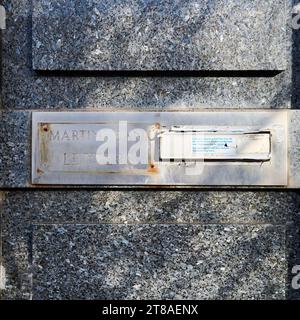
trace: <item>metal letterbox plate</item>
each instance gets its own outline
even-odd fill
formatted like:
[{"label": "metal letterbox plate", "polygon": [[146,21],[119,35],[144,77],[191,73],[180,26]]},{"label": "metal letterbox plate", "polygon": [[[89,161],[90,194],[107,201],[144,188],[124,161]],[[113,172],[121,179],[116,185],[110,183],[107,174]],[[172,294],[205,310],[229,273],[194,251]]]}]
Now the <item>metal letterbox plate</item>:
[{"label": "metal letterbox plate", "polygon": [[47,185],[132,185],[197,186],[287,186],[287,111],[272,111],[218,112],[46,112],[33,112],[32,123],[32,183]]},{"label": "metal letterbox plate", "polygon": [[229,129],[227,130],[215,129],[215,132],[208,131],[187,131],[183,130],[180,132],[171,130],[161,135],[160,142],[160,158],[163,160],[170,159],[187,161],[190,160],[221,160],[228,161],[233,160],[248,161],[266,161],[271,159],[271,132],[245,132],[241,130],[235,132]]}]

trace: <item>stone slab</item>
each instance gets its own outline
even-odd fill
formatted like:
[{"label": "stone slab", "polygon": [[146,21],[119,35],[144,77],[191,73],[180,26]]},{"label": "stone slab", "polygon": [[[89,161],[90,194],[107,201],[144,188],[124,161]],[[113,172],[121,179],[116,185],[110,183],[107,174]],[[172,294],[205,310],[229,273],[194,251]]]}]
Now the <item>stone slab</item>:
[{"label": "stone slab", "polygon": [[105,0],[100,1],[82,0],[71,3],[61,0],[50,2],[46,0],[33,0],[33,69],[40,70],[206,70],[286,70],[286,0],[247,1],[243,0],[219,0],[215,1],[203,0],[176,1],[172,0],[159,1]]},{"label": "stone slab", "polygon": [[[41,271],[37,260],[31,260],[36,254],[32,246],[39,248],[41,256],[52,256],[52,248],[56,245],[55,259],[61,259],[62,263],[68,256],[61,258],[65,251],[75,259],[81,259],[80,244],[78,238],[82,232],[87,242],[91,244],[89,255],[104,254],[99,244],[101,239],[107,237],[107,246],[112,245],[121,233],[125,244],[129,241],[128,235],[134,228],[136,237],[133,243],[137,242],[140,236],[144,242],[144,236],[137,234],[146,232],[145,237],[153,237],[144,244],[150,248],[154,240],[153,248],[158,248],[153,233],[165,244],[167,251],[177,243],[183,228],[204,232],[207,238],[213,241],[203,249],[216,254],[217,258],[209,259],[210,267],[215,261],[216,269],[219,262],[228,268],[238,263],[236,257],[245,257],[239,253],[223,259],[230,250],[232,243],[236,244],[236,249],[248,236],[250,229],[259,228],[253,235],[260,233],[250,246],[254,250],[258,250],[257,259],[267,266],[269,258],[263,259],[260,248],[266,245],[273,246],[273,239],[278,237],[272,233],[279,230],[282,238],[286,232],[287,241],[284,246],[286,262],[284,274],[288,285],[282,285],[281,289],[294,298],[299,297],[298,292],[290,288],[291,267],[299,263],[299,194],[295,192],[241,191],[226,192],[216,191],[131,191],[59,190],[17,190],[3,193],[1,209],[2,217],[1,223],[3,244],[3,258],[6,274],[6,289],[1,291],[2,299],[19,299],[44,298],[52,289],[45,279],[35,273]],[[99,266],[90,259],[86,267],[91,276],[91,286],[84,275],[85,286],[92,290],[85,295],[87,299],[91,298],[94,282],[94,275]],[[276,265],[281,267],[282,249],[275,246],[273,252],[270,248],[269,254],[276,259]],[[255,279],[248,284],[250,293],[252,284],[262,280],[265,271],[259,276],[260,270],[253,273]],[[214,278],[207,278],[208,298],[214,291]],[[59,232],[53,231],[58,228],[66,229],[68,236],[67,240]],[[237,289],[247,284],[239,281],[233,276]],[[217,286],[227,275],[227,270],[218,277]],[[66,247],[74,239],[78,245],[75,249]],[[186,250],[180,257],[189,259],[191,250]],[[55,233],[46,244],[43,237],[47,237],[54,232]],[[224,241],[223,253],[219,252],[220,242]],[[172,268],[181,272],[181,263]],[[281,293],[275,293],[271,298],[282,297]],[[186,242],[190,242],[193,237],[188,236]],[[35,286],[39,292],[33,295]],[[226,294],[221,294],[219,298],[225,298]],[[242,293],[243,297],[247,292],[247,288]],[[78,293],[84,298],[85,292]],[[90,235],[90,240],[86,238],[86,233]],[[200,245],[205,244],[201,237]],[[55,284],[62,285],[59,279]],[[201,294],[206,290],[201,287]],[[143,246],[136,245],[137,250]],[[248,262],[246,257],[241,261]],[[55,272],[48,269],[44,272]],[[162,235],[166,233],[166,241]],[[213,246],[216,240],[218,246]],[[267,277],[266,282],[272,281]],[[253,263],[249,263],[249,270]],[[285,231],[286,226],[291,226]],[[38,232],[38,238],[34,237]],[[271,268],[271,274],[275,269]],[[117,247],[113,248],[118,252]]]},{"label": "stone slab", "polygon": [[[287,70],[272,77],[253,77],[233,76],[229,71],[221,77],[210,76],[206,77],[192,76],[153,77],[144,73],[143,76],[129,76],[125,73],[118,76],[109,76],[101,73],[89,74],[61,72],[36,72],[32,70],[32,54],[31,49],[32,31],[31,0],[2,0],[7,12],[7,30],[2,33],[3,43],[3,103],[1,107],[4,111],[19,109],[20,113],[9,112],[1,121],[5,128],[5,135],[1,129],[0,143],[1,176],[1,187],[10,188],[30,188],[30,114],[22,110],[43,109],[98,109],[104,111],[117,111],[132,110],[136,111],[177,110],[185,111],[192,110],[221,108],[252,109],[299,108],[299,31],[294,31],[294,44],[287,38]],[[13,189],[6,196],[1,226],[4,230],[4,255],[7,279],[5,292],[0,291],[0,299],[32,299],[32,264],[32,223],[110,223],[143,223],[143,221],[173,223],[249,223],[283,223],[291,221],[290,228],[294,232],[287,231],[287,245],[290,245],[290,252],[286,252],[288,262],[286,291],[291,292],[290,298],[299,298],[299,291],[290,289],[291,267],[299,263],[299,195],[295,192],[254,191],[240,192],[202,192],[189,190],[184,192],[111,190],[102,191],[90,190],[32,190],[19,190]],[[293,47],[293,82],[291,83],[291,49]],[[36,290],[42,298],[47,294],[45,287]],[[297,117],[295,121],[294,141],[298,141]],[[297,178],[297,162],[291,175]],[[296,153],[292,161],[300,162]],[[39,293],[44,289],[45,295]],[[2,154],[10,156],[2,158]],[[291,104],[291,89],[293,97]],[[16,130],[19,125],[22,129]]]},{"label": "stone slab", "polygon": [[293,189],[293,187],[298,188],[300,185],[300,114],[293,109],[289,114],[289,146],[288,150],[289,154],[289,161],[290,165],[289,174],[289,184]]},{"label": "stone slab", "polygon": [[[41,74],[32,70],[32,27],[31,0],[2,0],[7,12],[7,28],[3,34],[3,109],[10,109],[78,109],[119,110],[151,111],[158,110],[183,110],[215,108],[233,108],[237,109],[248,108],[291,108],[291,32],[289,28],[285,42],[288,52],[286,59],[287,66],[286,71],[271,77],[264,77],[259,75],[248,77],[226,73],[220,76],[212,75],[204,77],[200,75],[186,76],[155,77],[150,75],[136,76],[125,74],[114,76],[100,74],[86,74],[45,73]],[[297,41],[293,45],[297,53]],[[299,59],[295,59],[295,65]]]},{"label": "stone slab", "polygon": [[0,124],[1,122],[0,131],[0,187],[22,187],[27,186],[30,178],[30,138],[31,128],[30,113],[26,112],[18,112],[11,111],[7,112],[0,112]]},{"label": "stone slab", "polygon": [[7,192],[2,192],[0,202],[0,215],[1,241],[2,245],[1,249],[2,259],[2,265],[4,272],[4,277],[3,282],[4,286],[0,292],[0,299],[7,300],[26,300],[31,298],[32,282],[31,260],[32,244],[31,215],[30,211],[24,209],[26,206],[25,202],[17,208],[12,208],[9,195]]},{"label": "stone slab", "polygon": [[237,224],[285,224],[293,221],[295,216],[299,216],[300,208],[300,196],[297,192],[259,191],[220,191],[186,190],[103,190],[64,190],[60,189],[52,190],[12,190],[5,193],[5,201],[3,205],[7,224],[12,223],[19,227],[19,219],[28,215],[29,211],[33,223],[40,224],[72,224],[76,223],[83,224],[116,223],[122,224],[161,223],[186,223]]},{"label": "stone slab", "polygon": [[285,228],[280,226],[242,226],[234,225],[226,226],[208,225],[204,226],[194,225],[147,225],[135,226],[113,225],[36,225],[33,229],[33,299],[283,299],[285,295],[286,267],[285,248]]},{"label": "stone slab", "polygon": [[[260,74],[248,77],[228,72],[221,75],[200,76],[175,75],[168,77],[152,76],[148,74],[141,76],[135,76],[122,73],[117,76],[104,75],[100,73],[86,75],[79,72],[75,74],[55,73],[46,73],[41,74],[32,70],[32,25],[31,0],[2,0],[7,12],[7,28],[2,35],[3,43],[3,86],[2,90],[3,102],[2,108],[6,110],[13,109],[27,110],[38,109],[58,110],[63,109],[96,109],[106,111],[119,110],[117,111],[132,110],[136,111],[177,110],[182,111],[221,108],[249,109],[253,108],[262,109],[291,108],[291,96],[293,87],[293,106],[298,108],[296,87],[297,81],[295,72],[291,85],[291,69],[292,47],[295,58],[293,64],[298,66],[299,56],[298,40],[291,44],[291,29],[288,28],[285,42],[288,52],[286,59],[287,66],[286,71],[271,77],[264,77]],[[286,5],[290,7],[290,1],[288,0]]]}]

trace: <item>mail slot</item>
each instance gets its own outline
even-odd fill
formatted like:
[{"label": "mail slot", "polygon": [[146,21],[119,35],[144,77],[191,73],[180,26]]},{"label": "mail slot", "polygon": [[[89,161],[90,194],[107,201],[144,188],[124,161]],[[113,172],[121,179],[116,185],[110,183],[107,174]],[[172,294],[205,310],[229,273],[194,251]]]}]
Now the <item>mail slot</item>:
[{"label": "mail slot", "polygon": [[162,134],[160,138],[160,158],[163,160],[181,160],[185,161],[198,160],[204,160],[211,161],[215,160],[230,161],[269,161],[271,157],[271,132],[248,132],[241,129],[237,130],[224,129],[220,128],[211,129],[191,128],[186,128],[176,127]]}]

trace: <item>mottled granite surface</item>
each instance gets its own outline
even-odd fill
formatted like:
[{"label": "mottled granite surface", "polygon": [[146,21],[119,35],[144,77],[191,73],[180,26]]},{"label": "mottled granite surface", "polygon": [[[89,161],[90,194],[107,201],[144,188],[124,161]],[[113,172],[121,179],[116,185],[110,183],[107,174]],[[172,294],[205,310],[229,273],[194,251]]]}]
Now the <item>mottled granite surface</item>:
[{"label": "mottled granite surface", "polygon": [[[288,28],[288,36],[284,44],[287,48],[286,63],[286,71],[274,76],[265,78],[261,73],[251,76],[221,72],[218,76],[210,73],[202,78],[201,74],[190,76],[176,73],[168,77],[163,74],[159,74],[154,77],[147,72],[137,75],[120,74],[113,76],[109,74],[71,73],[67,72],[57,73],[39,73],[32,70],[32,29],[31,0],[3,0],[7,13],[7,29],[3,34],[3,109],[54,109],[58,110],[80,108],[84,109],[123,110],[197,110],[205,108],[233,108],[237,109],[248,108],[291,108],[291,30]],[[47,1],[52,4],[56,1]]]},{"label": "mottled granite surface", "polygon": [[33,69],[50,70],[214,70],[286,70],[286,47],[285,43],[286,13],[285,0],[213,0],[190,0],[182,1],[166,0],[162,1],[144,0],[135,1],[129,0],[81,0],[76,2],[61,0],[52,1],[46,0],[33,0]]},{"label": "mottled granite surface", "polygon": [[289,156],[290,169],[289,176],[289,184],[293,187],[298,187],[298,182],[300,182],[300,115],[297,111],[293,111],[290,113],[289,138],[289,152],[288,150]]},{"label": "mottled granite surface", "polygon": [[164,225],[130,226],[111,225],[93,226],[81,225],[65,226],[61,225],[43,226],[33,227],[33,298],[38,299],[220,299],[279,299],[285,297],[285,266],[284,247],[285,237],[284,228],[267,226],[230,226]]},{"label": "mottled granite surface", "polygon": [[60,224],[64,223],[71,224],[79,223],[84,224],[117,223],[121,224],[168,223],[200,223],[215,224],[219,223],[232,224],[285,224],[291,222],[296,217],[300,216],[300,199],[297,193],[292,192],[264,191],[204,191],[188,190],[184,191],[142,190],[85,190],[81,189],[75,190],[65,190],[61,189],[53,190],[30,190],[24,191],[9,191],[5,197],[4,209],[14,222],[15,216],[30,214],[34,223],[43,224]]},{"label": "mottled granite surface", "polygon": [[8,194],[2,191],[0,205],[1,223],[2,253],[2,260],[5,273],[4,284],[5,282],[5,289],[0,291],[0,299],[11,299],[15,300],[26,299],[26,300],[31,299],[32,282],[31,259],[31,240],[32,236],[31,225],[31,213],[27,210],[22,210],[27,206],[19,201],[20,207],[11,210],[8,205]]},{"label": "mottled granite surface", "polygon": [[30,114],[27,112],[19,112],[9,111],[7,112],[0,112],[0,155],[0,186],[3,187],[9,186],[18,187],[26,186],[30,180],[31,155],[30,146],[31,135]]},{"label": "mottled granite surface", "polygon": [[6,267],[6,290],[2,291],[2,299],[119,298],[196,298],[239,299],[243,298],[276,299],[287,297],[299,298],[299,292],[290,288],[290,267],[300,262],[299,244],[300,198],[299,193],[273,192],[236,192],[140,191],[46,190],[19,191],[4,192],[2,206],[3,218],[2,222],[4,263]]},{"label": "mottled granite surface", "polygon": [[[176,72],[166,75],[158,73],[154,76],[146,71],[139,73],[69,72],[33,71],[32,36],[32,0],[2,0],[7,12],[7,29],[3,34],[3,81],[0,141],[0,188],[13,188],[1,191],[3,199],[0,203],[0,220],[2,236],[2,258],[6,273],[5,290],[0,290],[0,299],[39,299],[69,297],[88,299],[96,297],[113,298],[197,298],[287,298],[300,299],[300,291],[291,289],[292,267],[300,262],[300,218],[299,193],[288,191],[196,191],[146,190],[40,189],[28,189],[30,178],[30,109],[50,110],[96,109],[109,111],[120,110],[197,110],[217,108],[229,108],[242,109],[299,108],[300,33],[294,30],[291,44],[291,30],[287,29],[287,40],[277,43],[278,38],[271,39],[275,52],[285,45],[287,49],[286,61],[282,61],[282,51],[270,63],[276,65],[286,65],[286,70],[275,75],[262,72],[251,74],[226,72],[205,74],[198,72],[191,74]],[[291,141],[298,143],[298,117],[294,117]],[[290,176],[297,179],[298,164],[294,162]],[[299,161],[298,150],[289,152],[293,161]],[[267,67],[268,55],[261,59],[260,68]],[[60,2],[48,0],[49,9]],[[281,2],[271,2],[275,5],[267,9],[273,11]],[[283,11],[276,10],[277,18],[282,17]],[[93,57],[79,63],[94,62]],[[55,46],[51,54],[58,54]],[[267,22],[272,24],[280,20]]]}]

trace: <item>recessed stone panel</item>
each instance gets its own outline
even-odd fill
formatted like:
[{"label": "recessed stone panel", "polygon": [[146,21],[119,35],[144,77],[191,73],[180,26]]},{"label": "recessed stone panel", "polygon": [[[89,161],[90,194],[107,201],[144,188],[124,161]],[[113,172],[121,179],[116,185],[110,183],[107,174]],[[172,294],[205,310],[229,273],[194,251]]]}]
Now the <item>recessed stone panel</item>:
[{"label": "recessed stone panel", "polygon": [[285,298],[286,269],[285,246],[285,230],[284,226],[215,225],[59,225],[38,225],[33,227],[33,299],[281,299]]},{"label": "recessed stone panel", "polygon": [[55,1],[33,0],[33,68],[37,70],[282,70],[286,69],[286,15],[285,0],[256,0],[252,1],[242,0],[197,0],[177,1],[171,0],[159,1],[141,0],[137,1],[129,0],[80,0],[75,2],[60,0]]}]

